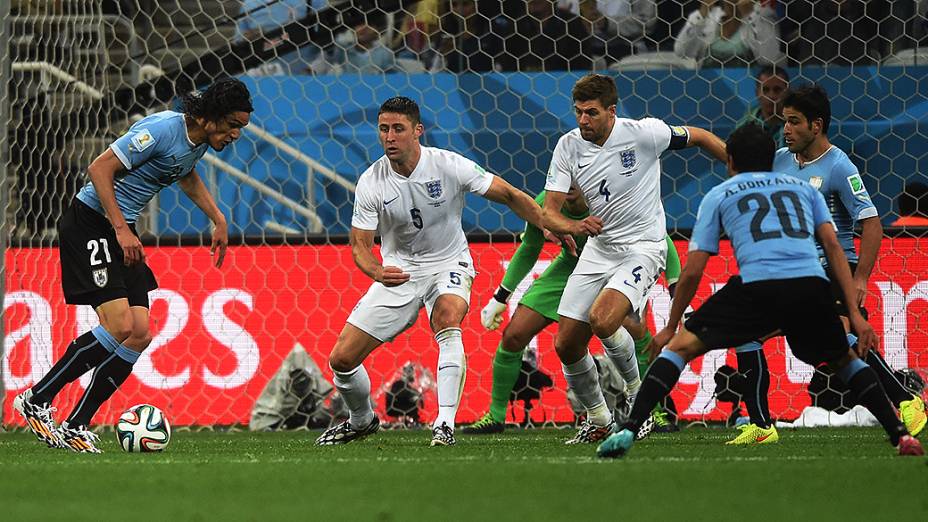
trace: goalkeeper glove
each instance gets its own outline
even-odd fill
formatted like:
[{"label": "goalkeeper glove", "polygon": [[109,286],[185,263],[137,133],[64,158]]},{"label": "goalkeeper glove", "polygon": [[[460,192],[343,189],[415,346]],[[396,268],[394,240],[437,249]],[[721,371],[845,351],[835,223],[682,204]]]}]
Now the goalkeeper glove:
[{"label": "goalkeeper glove", "polygon": [[491,331],[497,329],[500,325],[502,321],[502,316],[508,307],[507,302],[498,300],[497,296],[495,295],[489,299],[487,303],[481,311],[481,323],[486,329]]}]

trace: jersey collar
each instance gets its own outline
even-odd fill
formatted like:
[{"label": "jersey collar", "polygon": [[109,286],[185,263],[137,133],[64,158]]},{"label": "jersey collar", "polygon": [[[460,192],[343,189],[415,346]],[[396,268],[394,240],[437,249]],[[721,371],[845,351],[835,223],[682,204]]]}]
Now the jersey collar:
[{"label": "jersey collar", "polygon": [[812,160],[802,163],[800,161],[797,153],[794,153],[793,156],[794,161],[799,168],[803,168],[817,162],[830,153],[836,146],[832,144],[831,146],[818,157]]}]

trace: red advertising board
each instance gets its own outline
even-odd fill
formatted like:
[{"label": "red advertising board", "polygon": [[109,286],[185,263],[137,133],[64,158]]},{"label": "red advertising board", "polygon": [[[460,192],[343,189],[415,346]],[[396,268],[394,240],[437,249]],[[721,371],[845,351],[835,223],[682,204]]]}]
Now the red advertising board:
[{"label": "red advertising board", "polygon": [[[150,246],[145,252],[162,288],[151,294],[153,343],[139,361],[132,376],[95,418],[95,422],[112,422],[124,408],[143,401],[160,406],[176,425],[247,423],[254,400],[296,344],[304,347],[328,377],[327,356],[354,304],[371,283],[353,264],[348,246],[233,246],[222,270],[211,267],[207,248]],[[7,288],[4,306],[6,336],[3,375],[7,395],[3,404],[4,422],[20,422],[9,413],[12,397],[42,376],[76,335],[92,327],[97,319],[90,308],[66,306],[61,293],[56,249],[13,249],[7,250]],[[869,287],[867,305],[887,358],[893,366],[928,369],[928,334],[924,320],[928,311],[928,265],[926,240],[886,239]],[[485,411],[489,401],[492,361],[502,331],[487,332],[480,326],[478,311],[493,293],[516,244],[472,244],[473,257],[480,272],[473,285],[472,310],[463,324],[469,372],[458,421],[472,420]],[[375,352],[366,364],[376,390],[406,361],[414,361],[434,370],[438,352],[426,321],[420,320],[415,326]],[[809,401],[804,388],[812,370],[787,354],[781,341],[771,341],[766,345],[771,372],[771,406],[774,416],[793,419]],[[674,393],[678,408],[688,417],[722,419],[729,411],[718,407],[713,398],[715,370],[724,363],[734,365],[734,353],[719,351],[689,366]],[[554,378],[555,387],[545,391],[532,414],[534,420],[572,420],[560,366],[553,349],[555,326],[535,339],[541,368]],[[695,302],[699,304],[736,269],[729,246],[724,245],[721,255],[711,261]],[[656,285],[648,320],[652,327],[663,325],[670,306],[666,288]],[[79,398],[86,381],[78,381],[65,389],[55,404],[66,413]],[[436,405],[427,400],[425,418],[429,418]],[[685,242],[677,245],[685,258]],[[535,276],[547,265],[540,261]],[[557,252],[550,244],[547,253]]]}]

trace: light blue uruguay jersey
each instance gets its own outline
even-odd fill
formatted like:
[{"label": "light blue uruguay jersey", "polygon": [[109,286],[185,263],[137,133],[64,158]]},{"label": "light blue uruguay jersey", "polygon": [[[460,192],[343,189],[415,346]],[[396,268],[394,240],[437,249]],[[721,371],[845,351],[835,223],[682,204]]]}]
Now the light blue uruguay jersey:
[{"label": "light blue uruguay jersey", "polygon": [[740,173],[711,189],[701,202],[689,247],[690,251],[702,251],[717,255],[721,231],[725,232],[731,241],[742,279],[745,283],[775,279],[788,279],[813,276],[827,278],[816,251],[815,229],[823,223],[833,223],[823,195],[805,181],[777,172]]},{"label": "light blue uruguay jersey", "polygon": [[[872,202],[858,170],[846,153],[835,146],[833,146],[820,157],[801,166],[795,155],[786,148],[781,148],[776,153],[773,170],[787,174],[808,182],[823,194],[834,221],[839,241],[849,261],[856,262],[858,258],[854,245],[854,228],[857,221],[878,216],[878,212]],[[818,244],[818,254],[822,263],[827,264],[824,252]]]},{"label": "light blue uruguay jersey", "polygon": [[[127,222],[135,222],[145,205],[159,192],[190,172],[206,152],[209,144],[194,145],[188,138],[184,114],[172,111],[162,111],[146,117],[132,125],[126,133],[109,146],[126,169],[117,174],[114,184],[116,201]],[[77,198],[101,214],[105,213],[92,182],[88,182],[78,193]]]}]

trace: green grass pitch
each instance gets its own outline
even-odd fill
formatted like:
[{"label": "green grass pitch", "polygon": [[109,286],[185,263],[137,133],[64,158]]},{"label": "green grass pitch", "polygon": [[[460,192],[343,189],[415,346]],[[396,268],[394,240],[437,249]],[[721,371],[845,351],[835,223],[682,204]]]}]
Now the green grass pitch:
[{"label": "green grass pitch", "polygon": [[781,441],[775,445],[744,448],[723,446],[733,432],[715,428],[692,428],[676,434],[657,434],[635,446],[625,460],[597,460],[593,446],[564,446],[563,441],[573,433],[566,430],[512,430],[494,437],[458,436],[457,447],[429,448],[427,431],[390,431],[347,446],[320,448],[312,445],[316,432],[271,433],[175,431],[170,448],[162,454],[126,454],[119,449],[111,432],[103,435],[103,455],[82,455],[43,447],[29,433],[0,433],[0,520],[206,520],[345,520],[403,521],[408,520],[609,520],[635,522],[647,520],[869,520],[922,520],[928,511],[928,459],[896,457],[879,429],[781,430]]}]

